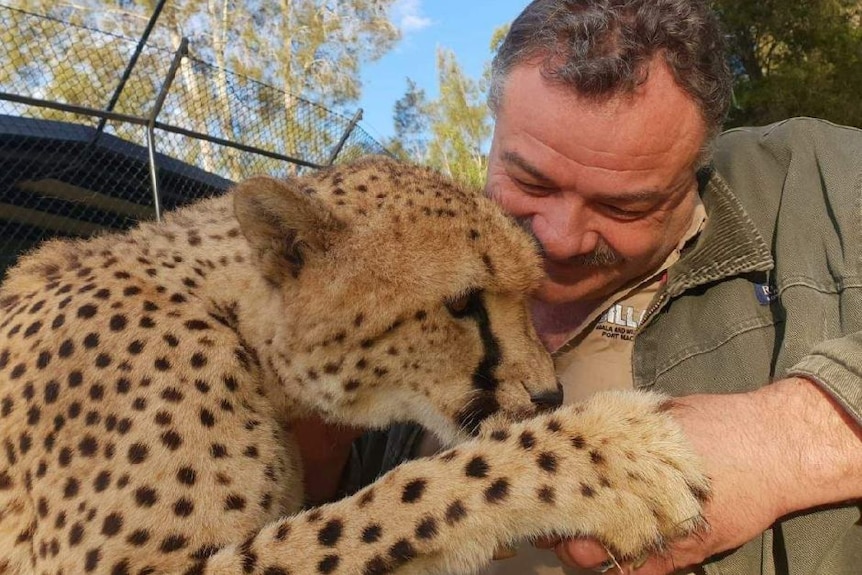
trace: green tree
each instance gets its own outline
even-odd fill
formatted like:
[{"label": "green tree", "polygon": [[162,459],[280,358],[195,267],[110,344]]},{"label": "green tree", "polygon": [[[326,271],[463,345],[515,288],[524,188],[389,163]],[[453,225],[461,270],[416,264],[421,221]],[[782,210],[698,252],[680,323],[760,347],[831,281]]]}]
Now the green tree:
[{"label": "green tree", "polygon": [[440,48],[437,55],[439,97],[431,106],[430,139],[428,145],[427,160],[430,165],[437,167],[455,179],[469,186],[479,187],[483,184],[487,165],[487,158],[483,147],[491,134],[490,118],[486,102],[487,84],[482,80],[473,80],[464,73],[452,51]]},{"label": "green tree", "polygon": [[[432,100],[408,77],[405,95],[396,102],[394,109],[395,136],[387,145],[398,155],[431,165],[466,185],[476,187],[482,186],[486,175],[487,161],[486,153],[491,130],[491,118],[486,102],[489,83],[489,64],[480,79],[474,79],[465,74],[452,50],[440,48],[437,53],[438,97]],[[503,26],[494,31],[490,44],[493,53],[502,40],[509,26]]]},{"label": "green tree", "polygon": [[715,4],[729,37],[731,50],[731,64],[735,74],[734,103],[728,125],[763,124],[794,116],[814,116],[849,125],[862,126],[862,39],[862,4],[857,0],[762,0],[756,3],[745,0],[716,0]]},{"label": "green tree", "polygon": [[426,157],[428,144],[427,135],[430,123],[431,110],[425,91],[419,87],[413,79],[407,78],[407,89],[405,93],[394,105],[394,128],[395,136],[389,146],[398,157],[421,159]]}]

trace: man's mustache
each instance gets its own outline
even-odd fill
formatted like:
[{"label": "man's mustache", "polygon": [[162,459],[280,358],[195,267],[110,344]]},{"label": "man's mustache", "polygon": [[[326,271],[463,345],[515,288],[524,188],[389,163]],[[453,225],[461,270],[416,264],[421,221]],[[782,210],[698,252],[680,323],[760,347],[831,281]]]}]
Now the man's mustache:
[{"label": "man's mustache", "polygon": [[[567,264],[578,267],[602,268],[615,266],[624,261],[624,258],[609,245],[605,241],[603,238],[599,237],[595,248],[590,253],[573,256],[560,263]],[[516,223],[527,233],[533,238],[539,250],[542,257],[547,259],[544,247],[532,229],[531,222],[529,218],[516,218]]]}]

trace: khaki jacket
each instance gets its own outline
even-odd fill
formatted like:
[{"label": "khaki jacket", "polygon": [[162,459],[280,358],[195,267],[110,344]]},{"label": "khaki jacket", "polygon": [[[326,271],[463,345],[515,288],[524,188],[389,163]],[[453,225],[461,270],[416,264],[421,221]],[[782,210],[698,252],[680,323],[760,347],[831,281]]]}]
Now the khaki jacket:
[{"label": "khaki jacket", "polygon": [[[636,336],[632,366],[635,387],[676,394],[745,392],[794,374],[816,380],[862,424],[862,131],[802,117],[762,128],[739,128],[720,136],[714,162],[716,171],[702,185],[702,197],[709,221],[692,249],[670,268],[664,289],[658,293]],[[862,525],[859,505],[801,514],[778,523],[760,537],[704,568],[708,575],[728,574],[857,575],[862,573]]]}]

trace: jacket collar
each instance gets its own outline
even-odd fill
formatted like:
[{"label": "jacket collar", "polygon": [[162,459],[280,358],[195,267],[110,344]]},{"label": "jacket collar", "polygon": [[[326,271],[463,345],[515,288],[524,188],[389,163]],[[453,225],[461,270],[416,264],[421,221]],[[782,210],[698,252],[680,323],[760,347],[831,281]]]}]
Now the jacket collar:
[{"label": "jacket collar", "polygon": [[684,252],[681,258],[669,269],[665,291],[668,296],[675,297],[689,289],[743,273],[770,271],[775,266],[768,246],[739,201],[721,176],[714,169],[707,169],[698,174],[700,192],[708,217],[706,224],[692,247]]}]

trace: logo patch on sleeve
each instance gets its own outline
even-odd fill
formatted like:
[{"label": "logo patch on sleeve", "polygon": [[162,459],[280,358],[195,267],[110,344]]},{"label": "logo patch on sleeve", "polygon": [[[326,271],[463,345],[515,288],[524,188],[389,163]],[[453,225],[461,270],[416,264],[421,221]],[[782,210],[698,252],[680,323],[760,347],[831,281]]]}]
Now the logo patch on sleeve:
[{"label": "logo patch on sleeve", "polygon": [[755,284],[755,294],[758,301],[761,305],[767,305],[775,301],[777,298],[776,288],[768,284]]}]

